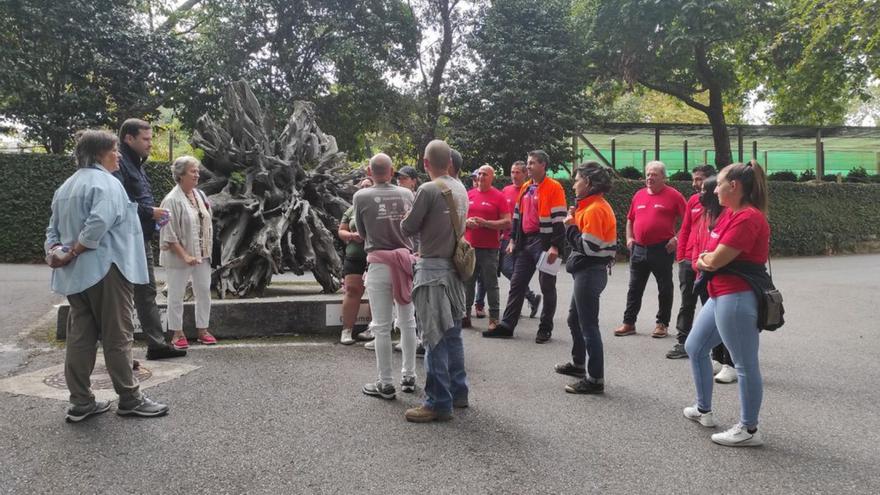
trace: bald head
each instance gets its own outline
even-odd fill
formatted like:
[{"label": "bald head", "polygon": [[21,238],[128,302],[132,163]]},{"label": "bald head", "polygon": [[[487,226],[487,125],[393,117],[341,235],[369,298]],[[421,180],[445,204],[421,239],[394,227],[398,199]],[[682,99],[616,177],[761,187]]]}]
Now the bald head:
[{"label": "bald head", "polygon": [[448,173],[451,163],[451,153],[449,145],[445,142],[441,140],[433,140],[427,146],[425,150],[425,155],[424,162],[426,170],[432,178],[442,176]]},{"label": "bald head", "polygon": [[492,186],[494,181],[494,177],[495,173],[494,168],[489,165],[483,165],[477,170],[476,179],[476,184],[479,190],[483,192],[488,191]]},{"label": "bald head", "polygon": [[379,153],[370,158],[369,166],[373,179],[377,182],[386,182],[390,181],[393,172],[391,159],[387,154]]}]

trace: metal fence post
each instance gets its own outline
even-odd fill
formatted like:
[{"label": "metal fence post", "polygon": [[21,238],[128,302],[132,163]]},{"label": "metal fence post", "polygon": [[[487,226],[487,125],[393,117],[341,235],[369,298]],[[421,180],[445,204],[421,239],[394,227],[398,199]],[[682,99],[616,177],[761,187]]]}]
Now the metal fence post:
[{"label": "metal fence post", "polygon": [[647,162],[647,150],[643,148],[642,152],[643,172],[645,170]]},{"label": "metal fence post", "polygon": [[169,162],[173,162],[173,130],[169,129],[168,148]]},{"label": "metal fence post", "polygon": [[660,128],[655,128],[655,132],[654,155],[654,160],[660,160]]},{"label": "metal fence post", "polygon": [[757,140],[753,140],[752,145],[752,159],[757,161],[758,157],[758,145]]},{"label": "metal fence post", "polygon": [[768,151],[765,150],[763,153],[763,165],[765,169],[765,170],[769,172],[769,168]]},{"label": "metal fence post", "polygon": [[743,149],[743,136],[742,127],[738,125],[737,130],[738,152],[738,162],[743,162],[743,158],[744,154]]},{"label": "metal fence post", "polygon": [[821,179],[825,174],[824,167],[824,163],[822,154],[822,137],[821,128],[817,128],[816,131],[816,160],[815,158],[816,174],[817,178]]},{"label": "metal fence post", "polygon": [[703,164],[708,164],[708,149],[704,149],[703,152]]},{"label": "metal fence post", "polygon": [[[613,169],[616,169],[616,139],[612,137],[611,142],[611,164]],[[880,164],[880,159],[878,159],[878,164]],[[880,154],[877,155],[880,156]]]},{"label": "metal fence post", "polygon": [[688,171],[688,141],[685,139],[683,142],[683,171],[686,172]]}]

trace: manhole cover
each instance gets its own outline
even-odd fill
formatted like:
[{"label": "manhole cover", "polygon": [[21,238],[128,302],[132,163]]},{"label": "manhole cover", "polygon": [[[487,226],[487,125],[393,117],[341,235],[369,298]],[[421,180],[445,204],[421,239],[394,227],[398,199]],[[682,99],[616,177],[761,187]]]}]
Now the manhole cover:
[{"label": "manhole cover", "polygon": [[[91,377],[91,386],[93,390],[113,390],[112,382],[105,365],[97,362]],[[59,372],[44,378],[43,383],[53,388],[67,390],[67,388],[64,371]],[[144,382],[152,377],[152,372],[141,364],[139,368],[133,372],[139,382]]]}]

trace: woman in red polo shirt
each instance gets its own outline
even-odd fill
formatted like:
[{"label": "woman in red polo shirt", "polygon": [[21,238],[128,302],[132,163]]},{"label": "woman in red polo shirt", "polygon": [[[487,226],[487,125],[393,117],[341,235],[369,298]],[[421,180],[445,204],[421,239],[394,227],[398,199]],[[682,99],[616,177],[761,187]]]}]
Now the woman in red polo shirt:
[{"label": "woman in red polo shirt", "polygon": [[707,427],[717,426],[711,407],[713,381],[712,364],[708,352],[722,341],[729,351],[736,367],[741,401],[741,418],[739,423],[726,431],[712,435],[712,441],[725,446],[760,446],[763,442],[758,427],[758,416],[762,399],[762,379],[758,360],[759,332],[757,325],[758,301],[748,282],[739,276],[726,272],[725,268],[747,264],[764,266],[769,256],[770,229],[766,218],[767,204],[767,186],[765,172],[755,161],[748,164],[739,163],[726,166],[719,175],[716,190],[720,201],[729,211],[719,217],[705,247],[696,262],[696,268],[709,280],[707,285],[709,300],[700,312],[685,345],[690,358],[696,389],[696,405],[684,408],[684,416]]}]

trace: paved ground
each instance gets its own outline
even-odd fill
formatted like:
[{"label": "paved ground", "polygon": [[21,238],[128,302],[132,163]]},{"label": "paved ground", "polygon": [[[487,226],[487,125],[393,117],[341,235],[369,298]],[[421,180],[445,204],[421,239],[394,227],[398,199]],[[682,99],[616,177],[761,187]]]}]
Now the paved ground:
[{"label": "paved ground", "polygon": [[[361,395],[360,385],[375,378],[375,356],[362,348],[276,340],[193,350],[183,362],[201,367],[177,379],[146,390],[149,395],[172,404],[170,416],[151,420],[124,419],[108,414],[74,426],[62,422],[64,402],[0,393],[0,493],[96,492],[209,493],[585,493],[880,493],[880,417],[877,413],[880,343],[876,312],[880,290],[880,255],[775,260],[775,277],[786,298],[788,324],[778,332],[762,334],[761,366],[765,379],[765,401],[761,417],[766,447],[741,451],[711,444],[708,431],[682,418],[680,409],[694,400],[688,363],[663,358],[673,339],[655,340],[646,335],[656,304],[654,291],[648,294],[637,336],[616,338],[609,334],[621,317],[627,278],[626,266],[618,266],[603,297],[601,320],[606,344],[607,394],[597,397],[568,396],[561,388],[569,379],[551,372],[554,363],[567,359],[571,343],[560,306],[553,342],[541,346],[533,343],[537,320],[525,320],[512,341],[486,341],[470,330],[465,338],[472,407],[445,424],[413,425],[402,420],[403,409],[418,402],[416,396],[401,394],[396,402],[387,402]],[[738,407],[736,385],[718,385],[714,407],[724,425],[736,422]],[[36,354],[16,375],[62,362],[61,350]],[[570,298],[570,280],[560,277],[560,301]],[[4,333],[9,308],[3,305]]]}]

